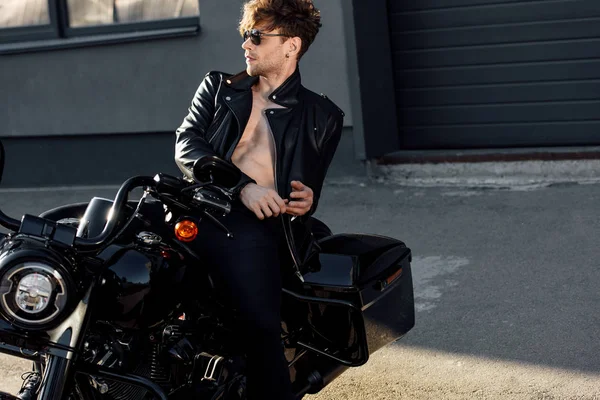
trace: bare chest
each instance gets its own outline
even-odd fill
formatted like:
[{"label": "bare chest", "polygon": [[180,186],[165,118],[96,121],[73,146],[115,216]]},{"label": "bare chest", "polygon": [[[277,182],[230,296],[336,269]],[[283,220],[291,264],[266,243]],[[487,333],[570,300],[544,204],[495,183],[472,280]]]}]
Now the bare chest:
[{"label": "bare chest", "polygon": [[268,108],[279,108],[275,104],[259,99],[254,96],[253,106],[250,117],[241,138],[232,155],[232,162],[246,174],[256,180],[259,185],[271,188],[275,188],[275,162],[277,157],[273,135],[266,116],[265,110]]}]

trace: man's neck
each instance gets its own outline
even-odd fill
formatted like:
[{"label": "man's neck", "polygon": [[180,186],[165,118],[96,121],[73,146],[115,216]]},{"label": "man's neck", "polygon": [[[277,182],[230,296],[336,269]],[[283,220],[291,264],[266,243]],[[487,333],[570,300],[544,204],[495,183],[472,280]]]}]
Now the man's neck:
[{"label": "man's neck", "polygon": [[264,75],[266,76],[260,75],[258,82],[254,85],[253,90],[260,94],[265,99],[275,90],[283,84],[296,70],[296,66],[290,70],[282,71],[276,74]]}]

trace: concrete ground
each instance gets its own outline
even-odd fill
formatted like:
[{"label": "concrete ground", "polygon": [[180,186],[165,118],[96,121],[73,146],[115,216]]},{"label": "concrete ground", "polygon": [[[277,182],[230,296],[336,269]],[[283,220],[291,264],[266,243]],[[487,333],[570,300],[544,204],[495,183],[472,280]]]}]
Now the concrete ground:
[{"label": "concrete ground", "polygon": [[[386,179],[379,182],[338,174],[326,184],[318,215],[337,232],[358,232],[388,235],[405,241],[414,253],[413,269],[417,311],[415,328],[399,341],[375,353],[365,366],[350,370],[319,394],[306,397],[311,400],[368,399],[600,399],[600,238],[600,186],[587,178],[582,185],[576,179],[549,181],[539,184],[521,185],[517,182],[479,185],[473,180],[440,188],[440,182],[413,181],[389,171]],[[114,190],[65,189],[45,191],[0,190],[0,208],[9,214],[35,213],[60,204],[89,199],[92,195],[109,196]],[[0,357],[0,388],[15,391],[21,383],[17,376],[27,365],[6,357]]]},{"label": "concrete ground", "polygon": [[326,195],[327,205],[334,206],[323,215],[339,231],[360,231],[384,234],[405,240],[414,253],[413,269],[417,307],[416,326],[405,338],[375,354],[365,366],[349,371],[312,400],[349,399],[600,399],[600,264],[597,240],[600,236],[600,185],[582,185],[571,182],[552,186],[527,185],[510,188],[470,187],[421,187],[379,184],[331,187]]}]

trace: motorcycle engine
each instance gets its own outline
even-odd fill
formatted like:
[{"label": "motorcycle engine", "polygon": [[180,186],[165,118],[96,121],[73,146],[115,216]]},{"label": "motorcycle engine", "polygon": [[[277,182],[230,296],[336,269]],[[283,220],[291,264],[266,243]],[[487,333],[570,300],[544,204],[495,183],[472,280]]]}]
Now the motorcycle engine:
[{"label": "motorcycle engine", "polygon": [[[183,336],[180,324],[165,326],[162,330],[158,330],[142,337],[139,333],[132,333],[114,332],[113,328],[107,326],[105,331],[90,335],[84,344],[84,359],[90,363],[115,369],[139,376],[147,378],[167,390],[171,389],[175,383],[170,366],[172,360],[167,359],[169,351]],[[117,400],[141,400],[146,398],[147,391],[139,387],[107,379],[95,377],[90,377],[90,385],[106,398]]]},{"label": "motorcycle engine", "polygon": [[[207,351],[207,349],[216,349],[214,338],[223,336],[208,325],[198,325],[198,321],[194,322],[183,319],[176,319],[148,333],[116,331],[112,326],[106,326],[104,331],[89,336],[84,345],[84,358],[88,362],[147,378],[161,387],[167,393],[177,391],[177,398],[211,398],[219,393],[242,397],[245,381],[241,373],[244,367],[242,356],[220,355],[221,350]],[[141,400],[147,398],[147,391],[141,388],[107,379],[90,377],[90,385],[106,398],[117,400]],[[206,337],[198,332],[209,333]]]},{"label": "motorcycle engine", "polygon": [[[125,400],[129,399],[134,400],[143,400],[146,396],[147,391],[143,388],[114,381],[106,381],[107,388],[106,397],[117,400]],[[149,371],[146,365],[142,364],[132,372],[135,374],[140,376],[149,377]],[[101,389],[99,393],[102,393]]]}]

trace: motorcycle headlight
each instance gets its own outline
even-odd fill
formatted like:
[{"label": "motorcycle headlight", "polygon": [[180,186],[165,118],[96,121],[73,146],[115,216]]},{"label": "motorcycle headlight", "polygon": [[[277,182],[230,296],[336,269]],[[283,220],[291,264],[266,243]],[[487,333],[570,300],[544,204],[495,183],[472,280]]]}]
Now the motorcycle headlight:
[{"label": "motorcycle headlight", "polygon": [[48,262],[36,260],[30,260],[19,262],[11,263],[0,271],[0,309],[10,322],[17,326],[27,329],[46,329],[59,322],[70,302],[70,278],[63,268]]}]

